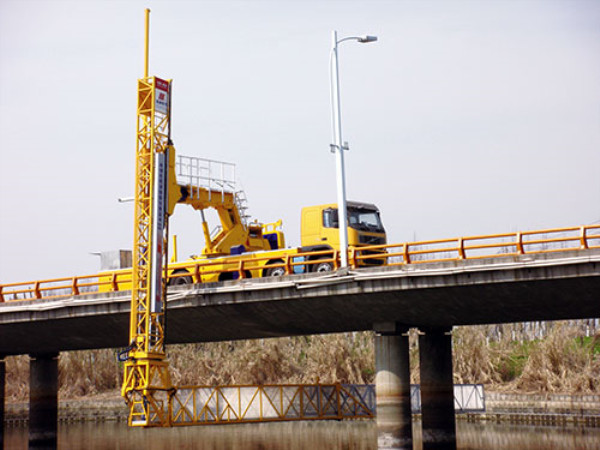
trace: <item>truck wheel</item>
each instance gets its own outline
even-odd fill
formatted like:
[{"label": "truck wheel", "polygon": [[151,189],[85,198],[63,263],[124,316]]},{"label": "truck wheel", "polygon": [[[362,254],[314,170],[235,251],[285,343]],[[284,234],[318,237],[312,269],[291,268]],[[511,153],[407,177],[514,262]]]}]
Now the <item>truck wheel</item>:
[{"label": "truck wheel", "polygon": [[234,275],[230,272],[222,272],[224,273],[220,273],[218,277],[218,281],[229,281],[234,279],[233,276]]},{"label": "truck wheel", "polygon": [[284,260],[271,260],[273,261],[269,261],[266,267],[263,271],[263,277],[281,276],[285,276],[286,275],[285,268],[283,267],[269,267],[273,265],[284,264]]},{"label": "truck wheel", "polygon": [[174,272],[174,275],[179,275],[176,277],[170,278],[168,282],[168,286],[175,286],[188,285],[193,284],[193,280],[191,276],[181,276],[181,274],[186,273],[190,273],[184,270],[179,272]]},{"label": "truck wheel", "polygon": [[286,275],[285,270],[283,267],[274,267],[266,270],[266,276],[269,277],[280,276],[284,276]]},{"label": "truck wheel", "polygon": [[326,261],[322,262],[316,262],[318,263],[312,265],[314,273],[315,272],[321,273],[324,272],[330,272],[333,270],[333,266],[332,262]]}]

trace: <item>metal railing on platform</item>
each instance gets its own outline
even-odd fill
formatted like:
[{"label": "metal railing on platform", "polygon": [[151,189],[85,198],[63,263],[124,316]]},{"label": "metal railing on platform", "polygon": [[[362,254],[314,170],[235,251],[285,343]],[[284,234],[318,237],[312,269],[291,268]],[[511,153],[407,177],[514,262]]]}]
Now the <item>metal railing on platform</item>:
[{"label": "metal railing on platform", "polygon": [[[531,231],[412,242],[350,248],[349,262],[354,269],[371,265],[395,266],[525,255],[534,255],[600,248],[600,224],[592,225]],[[207,276],[217,274],[228,274],[231,278],[247,278],[249,273],[262,273],[269,261],[268,268],[281,268],[288,274],[310,271],[318,264],[330,262],[335,270],[339,265],[339,255],[336,250],[313,252],[294,252],[275,258],[280,262],[270,262],[274,258],[267,253],[250,258],[228,257],[194,260],[169,265],[169,279],[189,277],[195,283],[204,281]],[[127,290],[131,282],[131,269],[121,269],[96,274],[13,283],[0,284],[0,302],[9,302],[21,300],[49,299],[66,296],[81,295],[102,291],[110,292]]]}]

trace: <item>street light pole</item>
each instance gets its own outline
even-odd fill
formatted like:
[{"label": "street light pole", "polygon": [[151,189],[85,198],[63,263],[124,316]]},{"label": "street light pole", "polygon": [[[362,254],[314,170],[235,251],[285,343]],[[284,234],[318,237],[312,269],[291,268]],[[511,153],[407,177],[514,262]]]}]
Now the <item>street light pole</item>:
[{"label": "street light pole", "polygon": [[367,43],[377,41],[377,36],[356,36],[348,37],[338,40],[337,37],[337,31],[332,31],[332,47],[330,55],[330,70],[331,92],[332,116],[332,125],[333,143],[330,150],[336,154],[336,177],[338,204],[338,215],[339,237],[341,264],[342,269],[348,268],[348,239],[347,206],[345,183],[344,158],[343,152],[348,149],[348,145],[342,141],[341,115],[341,109],[339,79],[338,50],[338,44],[345,41],[351,40],[355,40],[361,43]]}]

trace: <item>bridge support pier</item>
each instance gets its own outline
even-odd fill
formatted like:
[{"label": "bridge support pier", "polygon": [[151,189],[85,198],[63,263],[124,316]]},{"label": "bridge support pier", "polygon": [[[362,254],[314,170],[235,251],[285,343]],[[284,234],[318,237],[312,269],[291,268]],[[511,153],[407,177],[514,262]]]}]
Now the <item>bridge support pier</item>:
[{"label": "bridge support pier", "polygon": [[432,329],[422,329],[423,334],[419,335],[420,378],[423,446],[424,449],[456,449],[456,433],[452,363],[452,343],[451,328],[436,328]]},{"label": "bridge support pier", "polygon": [[406,329],[399,329],[395,323],[389,324],[376,324],[375,349],[376,375],[375,381],[376,389],[377,424],[378,432],[378,449],[412,449],[412,416],[410,398],[409,342]]},{"label": "bridge support pier", "polygon": [[58,354],[30,354],[30,393],[29,416],[29,449],[51,449],[57,447],[58,400]]}]

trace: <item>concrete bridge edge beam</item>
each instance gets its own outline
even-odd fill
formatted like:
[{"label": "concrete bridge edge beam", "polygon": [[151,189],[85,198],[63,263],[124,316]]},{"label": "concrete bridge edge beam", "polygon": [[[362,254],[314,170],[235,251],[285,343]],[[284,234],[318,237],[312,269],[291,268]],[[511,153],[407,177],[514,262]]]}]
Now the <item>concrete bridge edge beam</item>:
[{"label": "concrete bridge edge beam", "polygon": [[456,425],[455,418],[453,372],[452,367],[452,341],[451,328],[423,328],[419,336],[420,379],[423,449],[456,449]]},{"label": "concrete bridge edge beam", "polygon": [[29,449],[46,449],[57,448],[58,406],[58,353],[48,354],[30,354],[30,392],[29,415]]},{"label": "concrete bridge edge beam", "polygon": [[410,392],[410,376],[408,328],[399,326],[393,322],[384,324],[375,324],[375,353],[376,373],[375,377],[378,439],[378,449],[413,449],[412,430],[412,416]]}]

